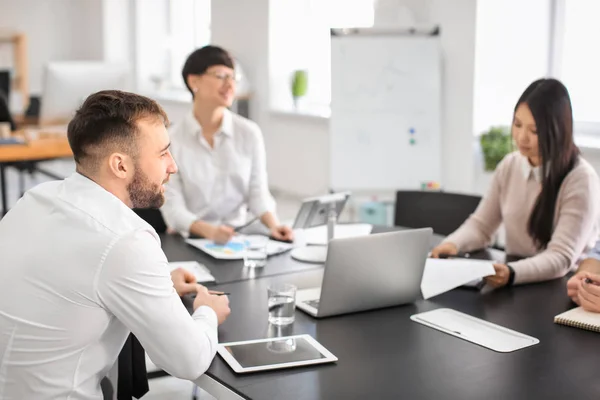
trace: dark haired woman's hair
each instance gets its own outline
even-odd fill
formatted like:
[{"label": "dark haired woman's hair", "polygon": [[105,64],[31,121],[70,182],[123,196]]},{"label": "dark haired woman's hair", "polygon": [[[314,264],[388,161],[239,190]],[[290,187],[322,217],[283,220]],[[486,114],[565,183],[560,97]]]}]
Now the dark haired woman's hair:
[{"label": "dark haired woman's hair", "polygon": [[534,208],[528,222],[528,233],[533,239],[539,250],[545,248],[550,241],[553,232],[554,218],[557,197],[563,180],[576,164],[580,153],[573,139],[573,122],[571,102],[567,88],[559,81],[555,79],[541,79],[532,83],[523,93],[515,106],[515,111],[523,102],[529,107],[536,124],[538,140],[538,148],[541,160],[542,189],[535,203]]},{"label": "dark haired woman's hair", "polygon": [[225,50],[217,46],[207,45],[192,52],[187,59],[182,70],[182,76],[185,84],[189,91],[194,95],[187,81],[188,76],[192,74],[197,75],[204,74],[208,68],[217,65],[222,65],[234,69],[234,61],[230,54]]}]

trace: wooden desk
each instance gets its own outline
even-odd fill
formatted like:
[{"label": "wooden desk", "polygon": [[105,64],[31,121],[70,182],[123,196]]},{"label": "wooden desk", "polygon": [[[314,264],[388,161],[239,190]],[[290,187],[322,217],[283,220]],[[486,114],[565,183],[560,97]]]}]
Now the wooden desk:
[{"label": "wooden desk", "polygon": [[[63,133],[39,132],[37,138],[21,145],[0,145],[0,187],[2,202],[2,213],[0,216],[4,215],[8,210],[6,195],[6,185],[5,168],[11,164],[23,162],[31,162],[61,158],[73,157],[66,135]],[[24,136],[24,131],[17,131],[14,136]]]}]

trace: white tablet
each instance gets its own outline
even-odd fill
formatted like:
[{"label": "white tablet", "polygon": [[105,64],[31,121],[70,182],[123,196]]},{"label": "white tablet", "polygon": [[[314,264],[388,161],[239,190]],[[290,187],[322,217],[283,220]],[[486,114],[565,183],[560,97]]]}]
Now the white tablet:
[{"label": "white tablet", "polygon": [[243,373],[301,366],[334,362],[339,360],[311,336],[305,334],[291,336],[225,343],[219,345],[218,352],[222,357],[236,373]]}]

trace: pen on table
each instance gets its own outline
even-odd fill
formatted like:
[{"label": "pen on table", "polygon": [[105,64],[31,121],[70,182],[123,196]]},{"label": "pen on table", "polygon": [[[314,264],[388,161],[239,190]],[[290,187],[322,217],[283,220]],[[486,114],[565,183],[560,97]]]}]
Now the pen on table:
[{"label": "pen on table", "polygon": [[594,284],[592,285],[600,286],[600,283],[595,282],[589,278],[585,278],[584,282],[588,284]]},{"label": "pen on table", "polygon": [[209,294],[219,296],[226,295],[230,295],[230,293],[228,292],[211,291],[210,292],[209,290]]},{"label": "pen on table", "polygon": [[249,226],[255,222],[260,218],[258,217],[256,217],[254,218],[242,225],[234,228],[234,232],[238,232],[243,229]]},{"label": "pen on table", "polygon": [[471,257],[470,254],[471,253],[458,253],[454,255],[446,254],[440,254],[437,256],[441,259],[463,258],[467,259]]}]

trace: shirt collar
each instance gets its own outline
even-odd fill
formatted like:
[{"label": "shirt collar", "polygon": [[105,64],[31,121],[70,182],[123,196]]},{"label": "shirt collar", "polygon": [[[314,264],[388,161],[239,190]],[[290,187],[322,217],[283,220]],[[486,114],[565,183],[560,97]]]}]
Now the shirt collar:
[{"label": "shirt collar", "polygon": [[[218,133],[222,133],[226,136],[233,137],[233,118],[232,113],[229,109],[225,109],[223,115],[221,126],[218,131]],[[194,135],[199,137],[202,131],[202,128],[197,120],[194,115],[192,110],[187,116],[187,123],[190,130]]]},{"label": "shirt collar", "polygon": [[533,179],[538,183],[541,183],[541,166],[533,167],[526,156],[521,155],[521,165],[523,176],[525,180],[529,180],[532,175]]},{"label": "shirt collar", "polygon": [[77,172],[76,172],[64,180],[64,191],[60,196],[66,201],[90,216],[101,224],[113,231],[123,234],[135,230],[143,230],[150,231],[158,241],[160,239],[153,228],[117,197],[92,180]]}]

